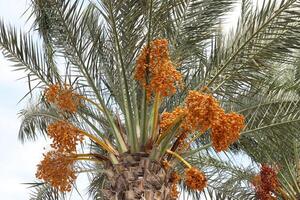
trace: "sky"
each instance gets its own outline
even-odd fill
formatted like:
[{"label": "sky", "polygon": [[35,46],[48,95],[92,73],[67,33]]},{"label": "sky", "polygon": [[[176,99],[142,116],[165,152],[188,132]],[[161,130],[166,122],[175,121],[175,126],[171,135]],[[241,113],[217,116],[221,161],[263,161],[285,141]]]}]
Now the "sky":
[{"label": "sky", "polygon": [[[17,103],[25,95],[28,90],[26,80],[16,80],[23,76],[22,72],[13,72],[13,67],[11,67],[11,63],[5,60],[0,52],[0,191],[1,199],[10,200],[20,200],[29,199],[30,190],[26,188],[29,186],[21,183],[31,182],[35,181],[35,176],[36,166],[41,159],[43,150],[48,144],[42,139],[35,142],[29,142],[22,144],[17,138],[21,120],[18,116],[18,112],[26,106],[26,102]],[[26,23],[27,17],[22,15],[28,6],[29,0],[0,0],[0,19],[4,20],[4,21],[24,30],[29,30],[30,26],[30,21]],[[71,199],[73,200],[82,199],[77,196]],[[230,19],[238,19],[234,15]],[[239,13],[237,11],[233,13]]]},{"label": "sky", "polygon": [[[32,142],[22,145],[17,137],[20,124],[20,120],[18,117],[18,112],[22,109],[25,104],[23,103],[18,104],[18,102],[24,95],[28,89],[24,80],[17,81],[18,78],[22,77],[22,73],[17,73],[12,71],[11,63],[6,61],[0,53],[0,191],[1,199],[10,200],[18,200],[29,199],[29,191],[24,183],[34,181],[35,168],[42,156],[41,153],[46,142],[42,141],[34,143]],[[23,29],[28,30],[29,26],[24,26],[27,17],[20,17],[26,9],[27,0],[0,0],[0,19],[1,19]]]}]

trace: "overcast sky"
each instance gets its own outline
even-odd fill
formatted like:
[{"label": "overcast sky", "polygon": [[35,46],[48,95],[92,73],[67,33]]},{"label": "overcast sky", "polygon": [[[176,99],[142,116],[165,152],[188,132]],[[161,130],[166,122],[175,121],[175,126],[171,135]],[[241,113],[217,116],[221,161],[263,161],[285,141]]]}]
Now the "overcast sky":
[{"label": "overcast sky", "polygon": [[[41,158],[44,145],[45,147],[45,142],[41,141],[36,143],[27,143],[23,145],[18,141],[17,137],[18,129],[20,125],[20,121],[17,114],[23,108],[24,104],[17,104],[27,90],[26,83],[23,81],[15,81],[23,75],[20,73],[12,72],[12,68],[8,66],[11,64],[4,60],[2,55],[0,53],[0,191],[1,199],[10,200],[22,200],[29,199],[29,191],[23,183],[34,181],[35,170],[36,166]],[[0,18],[23,29],[28,29],[28,26],[24,27],[26,19],[25,17],[20,17],[26,8],[26,2],[29,0],[0,0]]]},{"label": "overcast sky", "polygon": [[[26,81],[17,81],[18,78],[22,77],[22,73],[12,72],[11,63],[7,62],[0,52],[0,191],[1,199],[8,200],[24,200],[29,199],[29,191],[23,183],[35,181],[35,176],[36,166],[42,157],[43,149],[47,144],[42,140],[35,142],[29,142],[22,145],[17,138],[20,121],[18,117],[18,112],[26,106],[26,102],[18,104],[18,102],[28,90]],[[10,23],[24,30],[28,30],[30,27],[30,22],[26,24],[26,16],[21,17],[28,5],[29,0],[0,0],[0,19],[3,19],[6,23]],[[72,200],[82,199],[75,196]],[[231,19],[237,19],[236,13]]]}]

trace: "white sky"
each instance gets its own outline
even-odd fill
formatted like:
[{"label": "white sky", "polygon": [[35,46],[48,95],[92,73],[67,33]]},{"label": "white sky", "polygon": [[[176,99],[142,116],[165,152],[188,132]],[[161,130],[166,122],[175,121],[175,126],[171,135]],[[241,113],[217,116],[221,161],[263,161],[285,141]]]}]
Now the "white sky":
[{"label": "white sky", "polygon": [[[19,104],[16,103],[23,97],[28,90],[26,82],[22,80],[20,81],[15,81],[22,76],[22,73],[12,72],[11,63],[7,62],[0,53],[0,193],[1,199],[10,200],[18,200],[29,199],[29,191],[23,183],[35,181],[35,176],[36,166],[42,157],[43,149],[46,145],[45,141],[31,142],[25,143],[23,146],[17,138],[20,123],[20,119],[18,119],[18,112],[24,107],[26,102]],[[31,0],[0,0],[0,19],[10,23],[24,30],[29,30],[30,24],[25,25],[26,17],[20,17],[27,8],[27,3]],[[229,18],[233,19],[237,19],[236,14]],[[71,200],[82,199],[78,197],[73,197]],[[234,12],[238,14],[238,9]]]},{"label": "white sky", "polygon": [[[18,73],[12,72],[12,68],[8,67],[9,63],[4,60],[2,55],[0,53],[0,191],[1,199],[10,200],[18,200],[29,199],[29,190],[25,188],[28,186],[20,183],[30,182],[34,181],[35,167],[41,158],[41,153],[44,146],[44,142],[30,143],[23,145],[17,140],[18,130],[20,123],[17,113],[21,110],[24,104],[17,104],[20,99],[25,93],[27,89],[24,81],[16,81],[16,79],[20,78],[22,74]],[[20,17],[26,8],[26,0],[0,0],[0,18],[21,28],[25,28],[24,25],[26,19]]]}]

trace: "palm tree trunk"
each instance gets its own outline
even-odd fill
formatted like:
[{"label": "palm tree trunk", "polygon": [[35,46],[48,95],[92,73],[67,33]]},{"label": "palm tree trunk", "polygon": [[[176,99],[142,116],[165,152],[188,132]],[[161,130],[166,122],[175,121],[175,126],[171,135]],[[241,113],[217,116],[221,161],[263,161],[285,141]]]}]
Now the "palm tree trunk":
[{"label": "palm tree trunk", "polygon": [[105,197],[110,200],[136,200],[140,199],[149,200],[171,200],[170,193],[170,189],[169,178],[170,174],[163,169],[161,164],[156,161],[151,161],[148,157],[149,155],[145,153],[127,154],[126,153],[122,155],[122,161],[118,164],[110,167],[105,171],[109,181],[109,184],[107,188],[103,190]]}]

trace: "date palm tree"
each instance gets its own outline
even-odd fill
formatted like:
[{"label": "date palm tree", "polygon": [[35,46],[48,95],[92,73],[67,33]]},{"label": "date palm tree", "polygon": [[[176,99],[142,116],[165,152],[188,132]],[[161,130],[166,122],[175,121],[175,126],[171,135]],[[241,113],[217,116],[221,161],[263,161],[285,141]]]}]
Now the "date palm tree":
[{"label": "date palm tree", "polygon": [[[24,71],[28,80],[29,91],[23,98],[37,97],[30,107],[21,111],[22,121],[19,136],[22,141],[34,140],[39,136],[48,136],[52,139],[51,150],[44,154],[44,158],[38,166],[36,176],[43,181],[35,183],[31,199],[67,199],[70,190],[76,189],[76,178],[78,173],[85,173],[89,178],[90,199],[177,199],[179,194],[178,187],[182,188],[182,193],[191,195],[197,199],[275,199],[299,199],[300,188],[299,145],[300,112],[299,94],[300,0],[266,0],[258,1],[261,5],[254,5],[251,0],[102,0],[93,1],[71,0],[32,0],[30,10],[34,23],[31,32],[25,34],[0,21],[0,47],[7,58],[15,63],[15,69]],[[228,35],[223,32],[223,18],[236,6],[241,6],[241,13],[237,24]],[[262,196],[253,180],[259,169],[263,163],[260,182],[272,181],[277,183]],[[269,170],[271,175],[264,179],[264,169]],[[244,165],[245,160],[250,160],[249,165]]]}]

